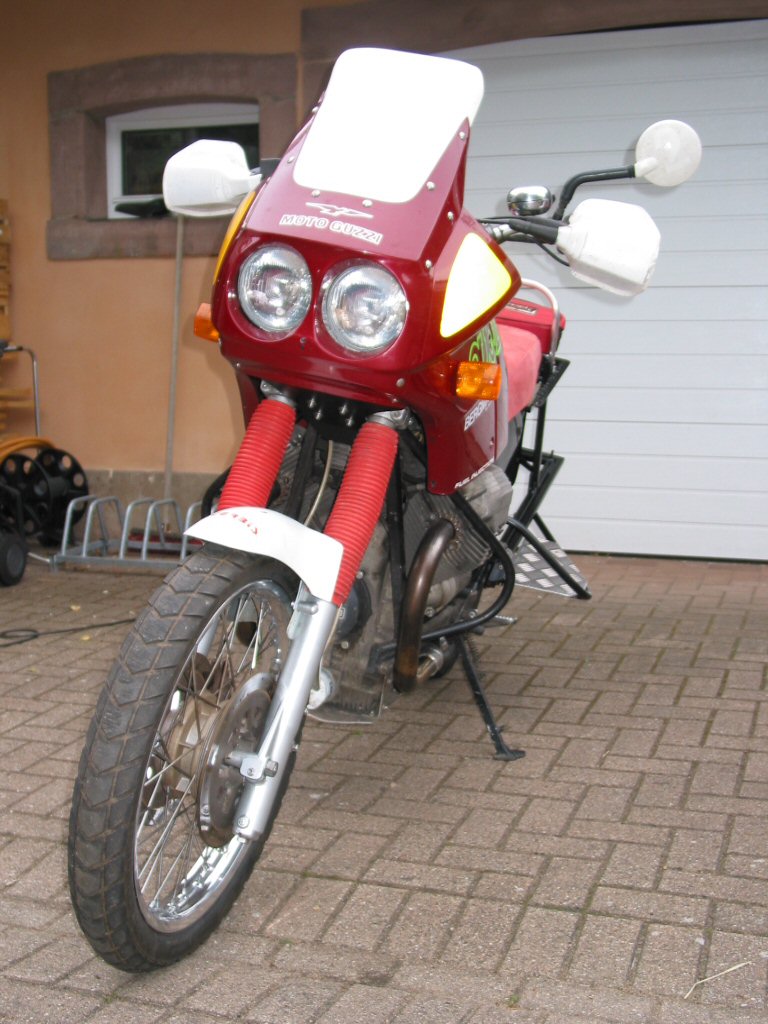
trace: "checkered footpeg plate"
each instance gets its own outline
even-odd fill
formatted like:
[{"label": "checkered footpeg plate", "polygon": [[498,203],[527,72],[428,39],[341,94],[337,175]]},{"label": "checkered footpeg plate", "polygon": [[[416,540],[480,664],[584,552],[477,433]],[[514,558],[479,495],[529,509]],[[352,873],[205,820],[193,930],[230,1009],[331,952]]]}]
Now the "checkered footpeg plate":
[{"label": "checkered footpeg plate", "polygon": [[[575,593],[556,571],[531,547],[524,539],[512,554],[515,570],[515,580],[517,585],[565,597],[577,597]],[[556,542],[542,541],[542,545],[582,587],[587,587],[587,581],[565,552],[560,548]]]}]

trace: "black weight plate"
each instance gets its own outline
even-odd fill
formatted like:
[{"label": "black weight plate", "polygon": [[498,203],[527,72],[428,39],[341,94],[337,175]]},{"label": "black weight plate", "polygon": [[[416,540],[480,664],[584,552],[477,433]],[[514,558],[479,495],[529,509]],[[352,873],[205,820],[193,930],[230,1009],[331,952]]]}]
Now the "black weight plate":
[{"label": "black weight plate", "polygon": [[[35,461],[48,477],[51,495],[51,513],[46,530],[57,540],[56,534],[60,534],[65,522],[68,504],[74,499],[87,496],[89,492],[87,477],[77,459],[66,451],[54,448],[48,448],[40,450]],[[84,513],[84,507],[75,512],[72,522],[77,523]]]},{"label": "black weight plate", "polygon": [[20,496],[23,512],[23,532],[28,536],[46,528],[51,515],[51,493],[48,477],[40,465],[34,460],[20,453],[14,453],[6,457],[0,464],[0,481]]}]

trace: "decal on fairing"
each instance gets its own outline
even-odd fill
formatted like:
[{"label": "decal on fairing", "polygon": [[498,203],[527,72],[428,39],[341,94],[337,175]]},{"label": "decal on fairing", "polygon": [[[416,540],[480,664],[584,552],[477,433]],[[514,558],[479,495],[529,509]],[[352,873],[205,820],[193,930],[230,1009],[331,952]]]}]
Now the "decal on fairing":
[{"label": "decal on fairing", "polygon": [[540,307],[515,299],[508,301],[506,308],[510,308],[519,313],[529,316],[536,316],[539,311],[540,313]]},{"label": "decal on fairing", "polygon": [[469,361],[474,362],[498,363],[501,355],[502,345],[498,328],[495,320],[493,320],[476,334],[470,342]]},{"label": "decal on fairing", "polygon": [[287,213],[280,217],[279,226],[309,228],[323,231],[328,230],[335,233],[356,238],[374,245],[380,245],[383,240],[383,234],[357,224],[352,224],[338,219],[330,220],[326,217],[303,214],[293,214]]},{"label": "decal on fairing", "polygon": [[334,217],[359,217],[367,219],[374,219],[373,214],[358,210],[329,203],[317,202],[308,202],[304,205],[311,208],[320,210],[324,214]]},{"label": "decal on fairing", "polygon": [[492,464],[493,459],[490,459],[481,466],[470,475],[462,480],[456,482],[455,489],[459,489],[469,483],[473,480]]},{"label": "decal on fairing", "polygon": [[469,431],[479,417],[488,410],[495,407],[494,403],[487,400],[476,402],[470,409],[466,415],[464,421],[464,432]]}]

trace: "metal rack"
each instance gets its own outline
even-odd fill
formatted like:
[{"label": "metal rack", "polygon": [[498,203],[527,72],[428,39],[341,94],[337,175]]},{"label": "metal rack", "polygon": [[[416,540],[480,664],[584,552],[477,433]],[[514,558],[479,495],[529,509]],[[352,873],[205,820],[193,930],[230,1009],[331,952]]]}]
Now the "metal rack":
[{"label": "metal rack", "polygon": [[[54,569],[71,565],[87,565],[105,568],[147,568],[166,570],[176,567],[199,542],[185,536],[186,530],[200,518],[201,502],[197,501],[188,507],[182,520],[180,504],[172,498],[155,499],[138,498],[125,507],[116,496],[84,496],[72,500],[68,505],[60,550],[50,559]],[[84,513],[84,523],[81,540],[74,539],[74,527]]]}]

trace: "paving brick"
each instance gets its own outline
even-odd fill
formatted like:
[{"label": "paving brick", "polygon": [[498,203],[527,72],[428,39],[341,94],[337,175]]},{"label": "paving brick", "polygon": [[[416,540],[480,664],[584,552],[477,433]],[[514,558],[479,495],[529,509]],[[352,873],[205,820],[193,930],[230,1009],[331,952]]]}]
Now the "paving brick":
[{"label": "paving brick", "polygon": [[[202,950],[173,968],[140,979],[121,974],[94,958],[73,922],[66,889],[64,844],[70,787],[91,709],[125,630],[121,628],[43,639],[2,653],[0,680],[0,800],[4,808],[0,852],[0,1020],[29,1024],[48,1019],[137,1024],[216,1024],[238,1017],[256,1023],[380,1021],[390,1024],[566,1024],[764,1024],[768,919],[768,698],[764,686],[768,567],[587,557],[596,600],[577,605],[522,592],[515,596],[519,625],[481,637],[490,696],[513,741],[529,753],[514,765],[496,762],[460,670],[400,701],[370,728],[345,730],[308,722],[293,783],[264,857],[231,913]],[[17,626],[36,617],[50,626],[128,615],[156,585],[151,579],[92,573],[51,575],[32,565],[19,588],[0,588],[0,620]],[[680,984],[745,960],[753,964],[698,986],[687,1001]]]},{"label": "paving brick", "polygon": [[715,871],[722,853],[724,842],[724,835],[720,832],[712,832],[678,829],[673,835],[672,842],[666,861],[666,867],[694,871]]},{"label": "paving brick", "polygon": [[467,1019],[468,1007],[466,1003],[441,999],[422,998],[409,1002],[392,1020],[392,1024],[464,1024]]},{"label": "paving brick", "polygon": [[463,900],[456,896],[423,892],[416,892],[410,896],[393,925],[382,947],[383,951],[399,958],[428,960],[437,958],[450,940],[455,923],[458,919],[464,905]]},{"label": "paving brick", "polygon": [[334,921],[326,931],[324,938],[325,942],[366,950],[374,950],[381,944],[392,921],[403,907],[408,897],[404,890],[382,886],[363,884],[354,890]]},{"label": "paving brick", "polygon": [[[52,1020],[59,1024],[82,1024],[92,1013],[100,1008],[101,1000],[91,995],[66,991],[51,985],[44,987],[10,979],[3,979],[0,991],[2,998],[0,1005],[0,1012],[10,1024],[43,1024]],[[146,1015],[146,1024],[150,1024],[158,1017]]]},{"label": "paving brick", "polygon": [[545,979],[535,979],[525,985],[519,1004],[525,1009],[546,1009],[552,1015],[579,1012],[589,1021],[614,1022],[624,1024],[649,1024],[652,1018],[653,1003],[651,999],[641,995],[633,996],[608,988],[602,989]]},{"label": "paving brick", "polygon": [[78,938],[59,938],[34,951],[29,955],[17,960],[6,969],[7,976],[34,982],[55,983],[77,968],[93,958],[92,950]]},{"label": "paving brick", "polygon": [[719,932],[712,937],[703,976],[712,979],[699,986],[698,997],[703,1005],[726,1005],[740,1008],[766,1011],[766,985],[768,981],[768,952],[764,936],[747,936],[735,933]]},{"label": "paving brick", "polygon": [[576,817],[593,819],[605,821],[619,821],[623,819],[632,795],[632,790],[623,788],[604,786],[591,786],[587,792],[577,811]]},{"label": "paving brick", "polygon": [[[292,978],[281,982],[267,995],[250,1000],[250,1004],[239,1017],[255,1024],[311,1024],[321,1018],[325,1019],[325,1013],[333,1005],[339,1006],[339,1001],[344,998],[344,989],[341,985],[315,979]],[[243,988],[247,992],[247,979]],[[339,1016],[338,1021],[345,1019]]]},{"label": "paving brick", "polygon": [[513,991],[509,978],[503,974],[479,970],[463,971],[453,965],[416,963],[406,961],[393,976],[392,981],[397,988],[404,991],[430,995],[438,998],[456,1000],[486,1007],[506,1006]]},{"label": "paving brick", "polygon": [[643,927],[640,921],[628,919],[602,917],[595,915],[587,919],[578,938],[578,943],[567,973],[568,978],[579,984],[594,985],[598,983],[621,990],[628,981],[635,963]]},{"label": "paving brick", "polygon": [[181,1005],[187,1010],[199,1010],[221,1015],[232,1019],[240,1017],[250,1008],[259,1003],[264,994],[274,988],[280,976],[277,972],[234,964],[230,964],[207,979],[205,983],[185,998],[180,999]]},{"label": "paving brick", "polygon": [[687,897],[651,892],[638,891],[628,888],[602,886],[597,889],[592,901],[591,909],[596,912],[613,916],[632,917],[645,921],[660,922],[682,922],[687,924],[704,926],[707,918],[708,902],[705,898]]},{"label": "paving brick", "polygon": [[695,896],[712,896],[719,899],[734,900],[761,906],[768,906],[768,889],[761,880],[730,877],[717,873],[696,873],[671,869],[664,872],[661,882],[661,887],[668,892],[689,894]]},{"label": "paving brick", "polygon": [[535,904],[541,906],[572,908],[580,908],[586,903],[592,888],[601,871],[601,864],[577,859],[556,857],[551,859],[537,881],[530,897]]},{"label": "paving brick", "polygon": [[600,881],[605,885],[631,887],[645,890],[653,889],[656,885],[665,852],[660,848],[630,843],[619,843],[614,847]]},{"label": "paving brick", "polygon": [[452,927],[450,939],[441,956],[441,960],[455,964],[467,970],[495,971],[509,946],[515,923],[516,913],[502,902],[496,899],[471,899],[465,905],[460,916]]},{"label": "paving brick", "polygon": [[326,928],[345,897],[351,890],[351,883],[329,879],[311,878],[304,878],[279,910],[272,918],[265,932],[271,937],[286,940],[296,939],[308,940],[318,936]]},{"label": "paving brick", "polygon": [[311,873],[345,879],[361,879],[386,843],[386,837],[366,835],[361,833],[354,833],[341,836],[331,845],[311,862]]},{"label": "paving brick", "polygon": [[696,979],[703,956],[704,937],[702,929],[653,924],[648,929],[640,955],[633,988],[640,991],[684,998]]},{"label": "paving brick", "polygon": [[564,832],[568,822],[574,812],[572,804],[563,800],[550,800],[542,798],[533,798],[528,805],[517,823],[517,829],[521,832],[527,832],[544,833],[550,835],[559,835]]},{"label": "paving brick", "polygon": [[559,977],[574,948],[579,919],[578,914],[572,911],[532,907],[528,907],[521,916],[514,938],[503,965],[504,974],[512,978],[517,984],[526,977],[545,976],[555,978]]},{"label": "paving brick", "polygon": [[428,889],[434,892],[462,895],[468,895],[476,884],[477,876],[475,872],[444,867],[433,864],[415,864],[404,861],[392,862],[378,859],[365,874],[364,880],[373,883],[388,884],[410,889]]}]

